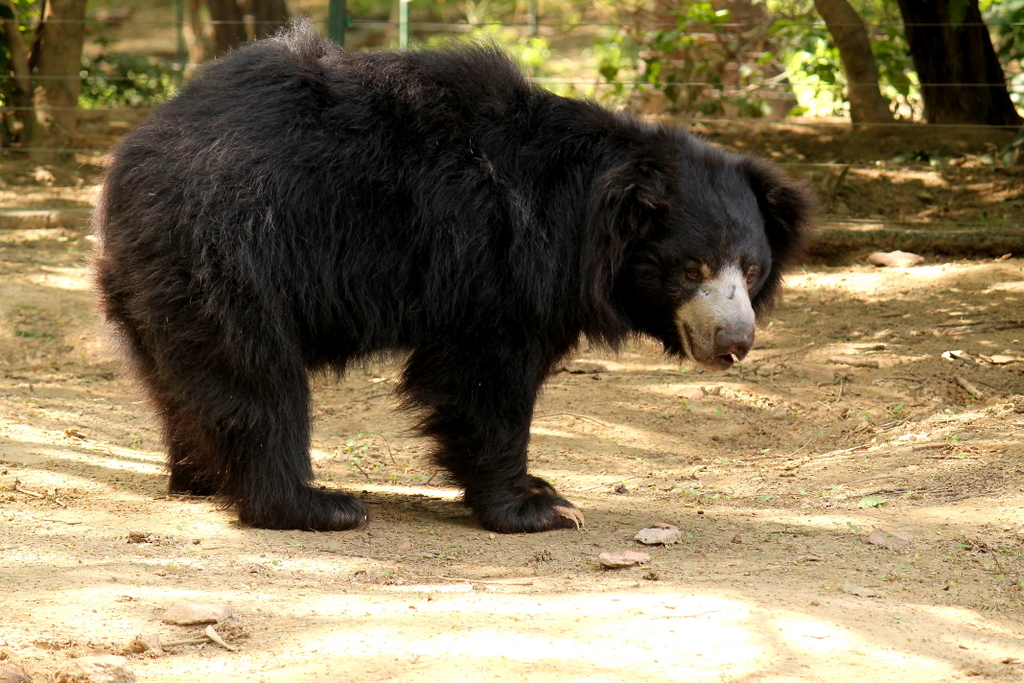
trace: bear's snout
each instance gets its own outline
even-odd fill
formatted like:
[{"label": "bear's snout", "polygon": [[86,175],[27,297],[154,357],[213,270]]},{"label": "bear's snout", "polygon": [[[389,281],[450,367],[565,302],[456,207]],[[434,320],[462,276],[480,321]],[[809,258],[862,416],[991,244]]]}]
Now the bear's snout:
[{"label": "bear's snout", "polygon": [[738,324],[732,324],[719,328],[715,334],[715,348],[714,352],[716,356],[733,356],[738,360],[743,360],[753,344],[754,338],[754,328],[753,324],[748,325],[743,321]]},{"label": "bear's snout", "polygon": [[747,290],[744,274],[738,266],[728,266],[720,270],[716,275],[702,283],[697,293],[678,309],[676,317],[677,325],[686,355],[696,362],[707,367],[721,370],[728,369],[735,361],[744,359],[752,346],[755,334],[755,316]]}]

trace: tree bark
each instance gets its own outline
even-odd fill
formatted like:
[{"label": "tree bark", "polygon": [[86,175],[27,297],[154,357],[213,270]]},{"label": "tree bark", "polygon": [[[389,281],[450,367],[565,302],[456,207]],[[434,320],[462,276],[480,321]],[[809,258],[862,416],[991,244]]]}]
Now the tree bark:
[{"label": "tree bark", "polygon": [[218,56],[245,43],[247,39],[246,28],[243,22],[243,13],[237,0],[206,0],[213,25],[213,46],[214,56]]},{"label": "tree bark", "polygon": [[0,146],[9,147],[13,141],[25,141],[31,134],[33,121],[32,98],[32,86],[28,52],[20,33],[16,9],[10,0],[0,0],[3,9],[0,13],[9,53],[9,62],[8,67],[13,77],[12,81],[3,88],[7,102],[0,118],[3,127],[0,131]]},{"label": "tree bark", "polygon": [[188,45],[189,61],[191,65],[198,64],[204,60],[209,49],[203,25],[200,0],[185,0],[185,5],[187,20],[186,40]]},{"label": "tree bark", "polygon": [[882,96],[879,88],[877,68],[866,29],[860,16],[847,0],[814,0],[815,7],[824,20],[839,51],[842,65],[847,81],[851,120],[855,124],[890,123],[894,120],[887,100]]},{"label": "tree bark", "polygon": [[255,38],[261,38],[273,35],[288,24],[290,16],[286,0],[251,0],[252,4],[251,12],[255,21]]},{"label": "tree bark", "polygon": [[31,63],[33,67],[35,120],[25,146],[48,149],[32,153],[34,157],[50,159],[58,157],[63,153],[54,150],[72,146],[77,126],[77,103],[81,82],[79,75],[84,41],[86,0],[49,0],[32,50]]},{"label": "tree bark", "polygon": [[1022,122],[1009,96],[1004,75],[979,9],[978,0],[898,0],[913,61],[920,81],[927,122],[934,124],[976,124],[1016,126]]}]

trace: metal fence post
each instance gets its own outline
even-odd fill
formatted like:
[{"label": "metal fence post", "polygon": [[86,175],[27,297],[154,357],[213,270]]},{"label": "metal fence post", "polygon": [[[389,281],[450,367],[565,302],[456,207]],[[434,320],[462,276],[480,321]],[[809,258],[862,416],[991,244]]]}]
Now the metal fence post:
[{"label": "metal fence post", "polygon": [[343,48],[345,45],[345,35],[347,27],[347,4],[346,0],[329,0],[328,29],[328,37],[334,42]]},{"label": "metal fence post", "polygon": [[176,61],[178,62],[179,76],[186,71],[188,59],[188,51],[186,45],[184,33],[185,13],[185,4],[184,0],[176,0],[176,55]]},{"label": "metal fence post", "polygon": [[399,49],[404,50],[408,48],[409,36],[409,8],[410,0],[399,0]]}]

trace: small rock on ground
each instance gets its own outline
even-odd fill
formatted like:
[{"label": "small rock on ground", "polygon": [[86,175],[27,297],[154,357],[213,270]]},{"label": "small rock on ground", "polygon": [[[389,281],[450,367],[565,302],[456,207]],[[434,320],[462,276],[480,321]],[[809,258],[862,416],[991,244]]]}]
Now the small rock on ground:
[{"label": "small rock on ground", "polygon": [[162,622],[179,625],[192,625],[212,623],[218,623],[232,616],[231,608],[223,605],[208,603],[201,603],[184,601],[176,603],[169,608],[161,618]]},{"label": "small rock on ground", "polygon": [[54,679],[54,683],[134,683],[137,679],[126,658],[114,655],[82,657],[72,660],[58,671]]},{"label": "small rock on ground", "polygon": [[867,257],[868,262],[879,267],[906,267],[920,264],[924,261],[923,257],[917,254],[898,250],[890,252],[874,252]]},{"label": "small rock on ground", "polygon": [[19,666],[11,662],[0,662],[0,683],[29,683],[31,679],[29,675]]},{"label": "small rock on ground", "polygon": [[643,529],[635,535],[634,540],[646,545],[664,545],[676,543],[680,541],[682,535],[679,529],[673,525],[665,524],[657,524],[651,527]]},{"label": "small rock on ground", "polygon": [[622,551],[606,552],[601,553],[598,558],[601,564],[608,568],[623,568],[635,566],[650,561],[650,556],[646,553],[633,551],[623,550]]}]

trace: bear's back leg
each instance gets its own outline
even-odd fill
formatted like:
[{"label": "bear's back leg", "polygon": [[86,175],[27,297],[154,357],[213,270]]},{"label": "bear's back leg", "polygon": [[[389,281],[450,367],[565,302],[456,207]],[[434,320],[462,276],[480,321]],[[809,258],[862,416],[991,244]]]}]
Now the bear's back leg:
[{"label": "bear's back leg", "polygon": [[[329,531],[356,528],[366,524],[366,509],[358,499],[344,494],[327,492],[310,487],[313,477],[309,454],[310,421],[308,380],[304,366],[282,362],[247,374],[229,362],[214,362],[201,367],[177,367],[173,372],[174,402],[182,407],[179,414],[187,418],[173,425],[169,445],[173,480],[175,464],[182,482],[199,477],[199,484],[212,478],[219,493],[236,506],[241,521],[254,527]],[[199,451],[175,450],[199,446]]]},{"label": "bear's back leg", "polygon": [[[171,343],[174,334],[166,330],[158,343],[142,331],[153,328],[152,319],[137,323],[126,300],[109,287],[102,302],[107,318],[116,325],[135,372],[157,410],[168,452],[171,491],[201,495],[219,494],[236,507],[242,521],[255,527],[316,530],[345,530],[366,524],[366,508],[356,497],[312,489],[313,474],[309,456],[310,400],[306,368],[283,349],[272,348],[272,334],[261,337],[261,363],[245,362],[219,346],[216,339],[190,339],[188,344]],[[185,330],[200,329],[186,320],[175,326]]]},{"label": "bear's back leg", "polygon": [[101,260],[97,269],[97,278],[103,293],[101,304],[105,316],[117,329],[129,365],[146,391],[161,424],[163,440],[168,450],[168,465],[170,473],[169,488],[170,493],[188,493],[201,496],[209,496],[219,492],[216,477],[216,454],[206,440],[201,438],[202,434],[188,426],[194,421],[188,413],[186,405],[176,398],[174,389],[161,379],[161,369],[146,340],[130,311],[130,297],[119,290],[116,273]]}]

